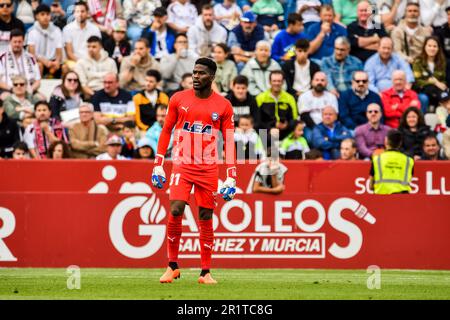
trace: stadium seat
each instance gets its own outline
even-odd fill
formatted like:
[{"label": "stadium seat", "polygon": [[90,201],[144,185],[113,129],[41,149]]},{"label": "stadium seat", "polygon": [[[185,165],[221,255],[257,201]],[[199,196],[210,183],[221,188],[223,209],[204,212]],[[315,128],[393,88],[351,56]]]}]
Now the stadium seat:
[{"label": "stadium seat", "polygon": [[39,92],[45,96],[47,100],[48,102],[55,87],[61,84],[63,80],[59,79],[42,79],[41,82],[40,89],[39,87]]}]

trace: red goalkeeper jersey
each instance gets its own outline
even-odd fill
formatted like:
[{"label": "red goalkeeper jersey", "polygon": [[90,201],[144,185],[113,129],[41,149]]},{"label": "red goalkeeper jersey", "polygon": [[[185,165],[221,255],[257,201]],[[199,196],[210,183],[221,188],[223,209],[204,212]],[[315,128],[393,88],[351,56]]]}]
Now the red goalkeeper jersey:
[{"label": "red goalkeeper jersey", "polygon": [[[195,96],[195,91],[192,89],[176,93],[170,100],[165,121],[158,144],[157,154],[162,155],[166,153],[167,149],[174,126],[175,127],[174,134],[172,159],[173,165],[186,172],[199,172],[210,173],[217,172],[217,166],[220,161],[224,161],[228,168],[235,167],[234,124],[233,109],[230,102],[220,95],[214,92],[207,99],[201,99]],[[219,158],[220,154],[217,148],[220,136],[219,132],[222,133],[225,148],[225,158]]]}]

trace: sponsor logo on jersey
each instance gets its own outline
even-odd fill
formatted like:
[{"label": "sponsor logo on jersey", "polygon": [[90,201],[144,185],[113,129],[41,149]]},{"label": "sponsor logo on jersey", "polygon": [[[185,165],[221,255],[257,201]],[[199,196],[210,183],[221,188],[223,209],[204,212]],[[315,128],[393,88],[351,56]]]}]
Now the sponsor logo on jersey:
[{"label": "sponsor logo on jersey", "polygon": [[208,134],[212,134],[212,126],[207,124],[208,125],[204,125],[201,123],[193,123],[191,126],[190,122],[186,121],[185,121],[183,126],[183,130],[189,132],[193,133]]}]

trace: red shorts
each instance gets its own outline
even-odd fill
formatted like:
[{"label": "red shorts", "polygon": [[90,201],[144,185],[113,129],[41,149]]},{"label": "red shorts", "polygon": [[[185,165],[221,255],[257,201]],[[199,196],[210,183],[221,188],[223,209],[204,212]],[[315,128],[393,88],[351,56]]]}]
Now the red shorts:
[{"label": "red shorts", "polygon": [[197,205],[204,208],[213,209],[217,206],[216,200],[218,184],[218,176],[204,176],[200,174],[193,175],[189,173],[173,170],[169,182],[170,189],[169,200],[182,200],[188,203],[193,185],[194,187],[194,194]]}]

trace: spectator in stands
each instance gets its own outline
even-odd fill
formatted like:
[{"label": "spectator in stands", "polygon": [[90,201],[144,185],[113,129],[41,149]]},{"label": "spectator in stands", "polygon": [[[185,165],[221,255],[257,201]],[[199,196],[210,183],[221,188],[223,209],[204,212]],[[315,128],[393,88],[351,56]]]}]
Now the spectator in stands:
[{"label": "spectator in stands", "polygon": [[[24,50],[24,35],[22,31],[17,29],[11,31],[10,36],[10,45],[9,49],[0,55],[0,89],[7,92],[12,92],[12,77],[15,75],[24,75],[28,84],[27,91],[31,93],[36,93],[40,86],[40,81],[41,77],[38,64],[36,62],[33,56]],[[4,98],[8,95],[2,94]]]},{"label": "spectator in stands", "polygon": [[446,23],[441,26],[440,28],[436,28],[435,31],[436,36],[439,38],[441,46],[446,58],[446,82],[450,84],[450,4],[446,9],[447,19]]},{"label": "spectator in stands", "polygon": [[30,156],[28,148],[26,143],[22,142],[23,141],[19,141],[15,143],[13,147],[12,159],[17,160],[21,160],[30,159]]},{"label": "spectator in stands", "polygon": [[280,194],[285,190],[284,180],[286,172],[288,171],[287,167],[280,162],[278,158],[271,156],[271,152],[270,147],[267,151],[267,158],[262,161],[255,169],[253,187],[253,193]]},{"label": "spectator in stands", "polygon": [[321,7],[320,14],[321,22],[316,22],[309,27],[307,31],[308,38],[311,43],[310,53],[312,58],[320,60],[324,57],[330,56],[333,54],[334,44],[336,39],[341,36],[346,37],[347,35],[347,30],[341,25],[334,22],[333,23],[335,16],[333,7],[329,5],[324,5]]},{"label": "spectator in stands", "polygon": [[356,141],[352,138],[349,138],[342,140],[340,146],[340,160],[342,160],[349,161],[358,160],[358,155]]},{"label": "spectator in stands", "polygon": [[[272,34],[280,29],[284,28],[284,10],[282,5],[279,1],[275,0],[256,0],[252,6],[251,11],[257,16],[257,20],[258,24],[262,25],[266,33]],[[271,35],[270,38],[274,38]]]},{"label": "spectator in stands", "polygon": [[109,57],[107,53],[103,48],[101,39],[96,36],[92,36],[87,40],[88,44],[88,56],[79,59],[74,66],[74,70],[78,75],[84,92],[89,99],[94,95],[94,93],[102,89],[103,89],[103,78],[108,73],[117,73],[117,68],[116,63],[113,59]]},{"label": "spectator in stands", "polygon": [[170,4],[167,9],[168,13],[168,26],[172,29],[179,33],[187,33],[190,27],[194,26],[198,13],[196,7],[187,0],[176,0]]},{"label": "spectator in stands", "polygon": [[101,153],[105,152],[106,148],[105,142],[106,142],[108,131],[105,126],[96,124],[94,120],[94,108],[92,104],[88,103],[82,103],[79,108],[79,114],[80,122],[73,125],[69,130],[69,135],[71,143],[72,155],[74,158],[83,159],[94,158]]},{"label": "spectator in stands", "polygon": [[54,159],[58,160],[71,158],[71,152],[68,144],[63,141],[57,141],[51,143],[48,149],[47,155],[47,159]]},{"label": "spectator in stands", "polygon": [[305,156],[310,150],[307,140],[303,136],[304,133],[305,123],[301,121],[296,121],[294,125],[294,129],[287,137],[282,140],[280,148],[280,156],[284,159],[305,159]]},{"label": "spectator in stands", "polygon": [[312,141],[314,148],[318,149],[322,152],[324,160],[332,160],[340,158],[340,145],[343,140],[352,137],[351,132],[340,123],[337,119],[337,114],[336,109],[330,106],[326,106],[322,112],[322,122],[314,127]]},{"label": "spectator in stands", "polygon": [[340,23],[344,24],[346,26],[348,25],[357,19],[357,7],[359,0],[333,0],[332,4],[336,14],[334,21]]},{"label": "spectator in stands", "polygon": [[264,147],[262,141],[260,137],[254,128],[254,124],[252,116],[248,115],[243,115],[239,117],[238,124],[235,131],[234,135],[234,139],[236,147],[236,158],[240,160],[257,159],[261,159],[265,157],[265,152]]},{"label": "spectator in stands", "polygon": [[423,140],[421,160],[433,160],[431,161],[447,160],[447,159],[441,152],[441,147],[439,142],[435,134],[431,134],[427,136]]},{"label": "spectator in stands", "polygon": [[137,142],[135,124],[133,121],[126,121],[123,125],[121,140],[122,142],[122,146],[121,155],[129,159],[133,158],[135,151],[137,148]]},{"label": "spectator in stands", "polygon": [[371,158],[372,155],[381,153],[384,149],[384,142],[388,132],[391,128],[381,123],[382,113],[382,109],[380,105],[376,103],[372,103],[367,106],[366,116],[367,116],[368,123],[360,125],[355,129],[355,138],[360,158],[365,159]]},{"label": "spectator in stands", "polygon": [[239,19],[242,14],[241,8],[237,5],[235,0],[224,0],[223,3],[216,3],[214,6],[214,15],[216,20],[229,31],[236,27],[239,23]]},{"label": "spectator in stands", "polygon": [[430,128],[425,124],[424,117],[421,111],[415,107],[410,107],[406,109],[401,118],[399,127],[398,128],[402,134],[403,140],[402,147],[402,151],[409,156],[414,158],[414,160],[419,160],[422,152],[422,147],[425,137],[431,133]]},{"label": "spectator in stands", "polygon": [[27,143],[32,158],[41,159],[45,159],[47,156],[48,148],[50,144],[56,141],[61,140],[68,143],[66,132],[59,121],[54,118],[51,118],[51,110],[49,104],[45,101],[40,101],[35,104],[35,114],[36,120],[34,120],[32,124],[25,128],[25,132],[22,140]]},{"label": "spectator in stands", "polygon": [[426,95],[426,100],[434,107],[438,106],[441,94],[449,89],[446,83],[446,61],[437,37],[432,36],[427,38],[424,43],[421,55],[415,59],[413,66],[414,76],[416,80],[414,89],[419,93],[419,97],[422,95]]},{"label": "spectator in stands", "polygon": [[382,24],[383,24],[388,32],[391,32],[394,27],[398,24],[403,17],[406,10],[406,5],[409,0],[377,0],[377,4]]},{"label": "spectator in stands", "polygon": [[160,61],[162,57],[174,53],[175,32],[170,28],[168,27],[167,22],[168,17],[167,10],[163,7],[159,7],[154,10],[153,15],[153,21],[150,26],[143,30],[142,37],[147,39],[150,44],[151,55],[154,56],[157,61]]},{"label": "spectator in stands", "polygon": [[39,6],[39,2],[35,0],[30,1],[24,0],[18,0],[16,1],[15,16],[24,23],[25,27],[25,31],[27,31],[33,24],[35,20],[34,21],[34,16],[33,11],[36,10],[37,6]]},{"label": "spectator in stands", "polygon": [[151,147],[151,143],[149,139],[145,137],[142,138],[138,140],[137,149],[135,153],[133,158],[135,159],[146,160],[150,160],[155,158],[153,151]]},{"label": "spectator in stands", "polygon": [[260,126],[260,114],[259,109],[257,105],[255,97],[248,93],[248,78],[242,75],[239,75],[234,78],[230,91],[226,97],[232,105],[234,113],[235,126],[237,126],[240,117],[245,115],[246,116],[251,116],[253,120],[254,127],[259,130]]},{"label": "spectator in stands", "polygon": [[363,71],[357,71],[353,73],[352,82],[352,87],[341,94],[338,101],[339,107],[339,117],[341,122],[349,129],[353,130],[358,126],[367,123],[366,112],[368,105],[374,103],[381,106],[381,100],[379,95],[368,89],[369,85],[368,74]]},{"label": "spectator in stands", "polygon": [[178,90],[184,74],[192,72],[197,56],[188,49],[188,39],[186,34],[178,34],[175,39],[174,47],[176,52],[166,56],[166,55],[161,58],[161,72],[162,76],[165,81],[165,91],[170,93],[174,91]]},{"label": "spectator in stands", "polygon": [[299,39],[295,45],[295,57],[290,60],[285,62],[282,66],[282,69],[286,77],[287,91],[297,99],[303,93],[311,89],[311,82],[313,77],[316,72],[320,71],[319,65],[309,59],[308,58],[308,52],[310,45],[309,41],[306,39]]},{"label": "spectator in stands", "polygon": [[298,106],[299,113],[301,118],[306,124],[304,135],[308,142],[312,143],[312,131],[315,126],[322,122],[322,111],[327,106],[333,107],[337,114],[338,110],[338,102],[336,96],[326,90],[327,84],[327,77],[325,73],[320,71],[314,74],[311,84],[312,89],[308,90],[299,97],[297,106]]},{"label": "spectator in stands", "polygon": [[141,38],[143,30],[148,27],[151,23],[153,19],[153,13],[160,1],[143,0],[123,0],[123,6],[124,12],[123,14],[125,19],[129,22],[128,27],[127,34],[129,39],[134,43],[140,38]]},{"label": "spectator in stands", "polygon": [[9,118],[17,122],[21,121],[27,117],[32,117],[34,113],[34,104],[43,98],[39,95],[33,95],[26,90],[27,86],[27,81],[23,75],[16,75],[11,78],[13,86],[12,94],[7,97],[3,102],[4,107],[7,114]]},{"label": "spectator in stands", "polygon": [[79,1],[75,4],[75,8],[74,12],[75,20],[64,27],[63,34],[66,55],[67,59],[63,68],[63,73],[64,73],[73,68],[77,60],[88,55],[87,48],[87,41],[92,35],[101,38],[101,33],[99,28],[93,23],[88,20],[89,16],[89,9],[86,2]]},{"label": "spectator in stands", "polygon": [[63,112],[79,108],[82,102],[84,97],[84,93],[81,84],[80,80],[77,73],[73,71],[70,71],[64,75],[62,79],[62,84],[57,86],[53,91],[50,98],[49,104],[51,108],[52,112],[52,116],[61,121],[61,112]]},{"label": "spectator in stands", "polygon": [[282,62],[291,60],[295,55],[295,42],[301,39],[306,39],[306,35],[302,32],[303,30],[303,24],[302,19],[300,14],[296,13],[291,13],[288,17],[288,23],[287,28],[280,31],[275,37],[272,46],[272,58],[280,63]]},{"label": "spectator in stands", "polygon": [[199,56],[211,56],[212,51],[215,44],[227,42],[227,30],[214,20],[214,12],[213,7],[209,4],[205,4],[202,8],[201,16],[196,21],[195,25],[189,28],[189,30],[187,34],[189,43],[189,47],[193,52]]},{"label": "spectator in stands", "polygon": [[193,89],[193,84],[192,73],[186,73],[181,76],[181,81],[179,84],[177,89],[168,93],[169,97],[170,97],[177,92],[185,90]]},{"label": "spectator in stands", "polygon": [[415,91],[408,89],[405,71],[397,70],[392,73],[392,82],[393,86],[385,91],[382,92],[381,97],[384,110],[385,124],[395,129],[398,127],[401,117],[405,110],[411,106],[414,106],[420,110],[421,104]]},{"label": "spectator in stands", "polygon": [[[167,105],[158,105],[156,109],[156,120],[151,127],[147,130],[146,137],[150,140],[150,144],[154,154],[156,154],[157,150],[158,141],[165,121],[167,110]],[[173,139],[172,135],[166,155],[170,157],[172,149]]]},{"label": "spectator in stands", "polygon": [[410,64],[414,63],[414,59],[418,57],[422,50],[425,38],[431,35],[431,31],[430,29],[420,25],[419,21],[420,15],[420,7],[418,2],[408,2],[406,7],[405,18],[392,30],[391,35],[394,46],[394,51],[402,58]]},{"label": "spectator in stands", "polygon": [[96,155],[96,160],[127,160],[127,158],[121,155],[122,144],[121,139],[118,135],[113,134],[108,137],[108,138],[106,142],[106,152],[98,155],[97,157]]},{"label": "spectator in stands", "polygon": [[420,20],[423,25],[427,27],[431,27],[435,28],[439,27],[447,21],[447,15],[445,11],[446,7],[450,5],[450,2],[447,0],[419,0],[420,6]]},{"label": "spectator in stands", "polygon": [[275,70],[270,72],[269,79],[270,85],[269,89],[261,93],[256,97],[256,101],[259,108],[259,112],[261,116],[261,127],[268,130],[272,136],[276,136],[283,140],[294,128],[294,124],[297,117],[297,108],[294,97],[288,93],[283,88],[284,76],[282,70]]},{"label": "spectator in stands", "polygon": [[141,130],[146,131],[150,127],[151,127],[156,120],[156,109],[158,105],[168,105],[169,99],[166,93],[157,88],[158,84],[161,80],[161,75],[158,71],[154,70],[148,70],[146,78],[146,86],[144,90],[138,93],[133,97],[133,101],[135,106],[136,112],[136,117],[135,119],[137,127]]},{"label": "spectator in stands", "polygon": [[67,23],[68,17],[73,18],[73,17],[69,15],[69,7],[70,5],[72,12],[74,6],[75,0],[62,1],[62,3],[61,4],[59,0],[55,0],[51,1],[45,1],[41,2],[44,3],[50,6],[51,14],[51,20],[54,24],[56,26],[62,30],[64,30],[63,29]]},{"label": "spectator in stands", "polygon": [[49,74],[50,77],[57,77],[60,70],[63,56],[63,39],[61,30],[50,21],[50,7],[44,4],[40,4],[34,12],[36,21],[27,34],[27,44],[28,52],[34,56],[38,63],[40,72],[42,76]]},{"label": "spectator in stands", "polygon": [[350,55],[350,43],[346,37],[339,37],[335,40],[334,51],[334,55],[327,57],[323,57],[321,65],[321,69],[328,77],[328,90],[338,97],[343,92],[351,88],[352,82],[352,76],[355,71],[363,70],[363,64],[359,59]]},{"label": "spectator in stands", "polygon": [[324,159],[321,151],[317,149],[311,149],[311,151],[307,152],[305,156],[305,160],[323,161]]},{"label": "spectator in stands", "polygon": [[450,159],[450,129],[447,129],[444,133],[442,139],[442,145],[444,149],[445,158]]},{"label": "spectator in stands", "polygon": [[214,81],[218,91],[225,94],[229,92],[231,85],[232,81],[237,75],[237,70],[236,66],[234,62],[228,59],[230,52],[229,47],[224,43],[219,43],[214,46],[213,52],[213,56],[215,63],[216,61],[217,69]]},{"label": "spectator in stands", "polygon": [[21,30],[24,34],[25,30],[24,22],[15,17],[14,13],[13,0],[3,0],[0,4],[0,53],[8,49],[10,42],[10,34],[12,30],[17,29]]},{"label": "spectator in stands", "polygon": [[89,6],[89,12],[93,23],[99,28],[102,33],[111,34],[111,22],[117,18],[123,18],[123,9],[121,0],[93,0],[86,2]]},{"label": "spectator in stands", "polygon": [[146,80],[146,73],[149,69],[160,70],[160,64],[150,54],[148,41],[144,38],[140,38],[135,44],[133,53],[129,56],[125,57],[122,61],[120,69],[120,87],[129,91],[139,91],[144,89]]},{"label": "spectator in stands", "polygon": [[393,43],[391,39],[387,37],[381,39],[379,48],[377,53],[373,55],[366,61],[364,69],[369,75],[369,89],[375,92],[379,93],[389,88],[393,82],[391,77],[394,70],[401,70],[405,72],[406,76],[408,89],[410,89],[414,80],[413,72],[409,64],[397,54],[392,52],[393,50]]},{"label": "spectator in stands", "polygon": [[119,83],[118,75],[113,73],[109,73],[104,76],[103,85],[104,83],[104,89],[96,92],[92,98],[92,103],[94,106],[94,117],[97,124],[106,125],[110,131],[115,131],[120,130],[124,122],[134,120],[135,116],[135,107],[130,93],[120,88]]},{"label": "spectator in stands", "polygon": [[274,60],[270,58],[271,50],[271,46],[269,42],[262,40],[257,43],[256,47],[255,58],[251,58],[246,64],[241,73],[249,79],[249,90],[250,94],[256,96],[260,93],[266,91],[269,87],[269,76],[271,72],[277,70],[281,70],[280,65]]},{"label": "spectator in stands", "polygon": [[257,24],[255,15],[251,11],[247,11],[240,17],[240,24],[229,33],[228,41],[228,45],[231,49],[231,53],[238,67],[238,70],[242,70],[244,64],[248,62],[251,58],[255,57],[256,44],[260,41],[265,39],[265,36],[263,27]]},{"label": "spectator in stands", "polygon": [[360,59],[363,63],[371,56],[377,52],[380,43],[380,39],[387,36],[387,34],[382,24],[376,25],[372,18],[372,5],[367,1],[365,0],[358,3],[357,12],[358,19],[355,21],[349,24],[347,30],[351,45],[351,49],[350,53],[354,56]]},{"label": "spectator in stands", "polygon": [[16,142],[20,140],[20,133],[19,128],[15,120],[9,118],[6,112],[2,102],[0,99],[0,158],[11,158],[14,150],[13,146]]},{"label": "spectator in stands", "polygon": [[303,23],[306,31],[309,27],[312,23],[316,22],[320,22],[320,18],[319,14],[320,8],[322,4],[321,1],[317,0],[297,0],[296,3],[296,12],[298,12],[302,17]]},{"label": "spectator in stands", "polygon": [[131,46],[127,36],[126,37],[127,26],[126,21],[122,19],[115,19],[112,24],[112,35],[107,37],[104,41],[104,48],[107,52],[110,57],[115,60],[118,69],[119,69],[123,58],[129,56],[131,52]]}]

